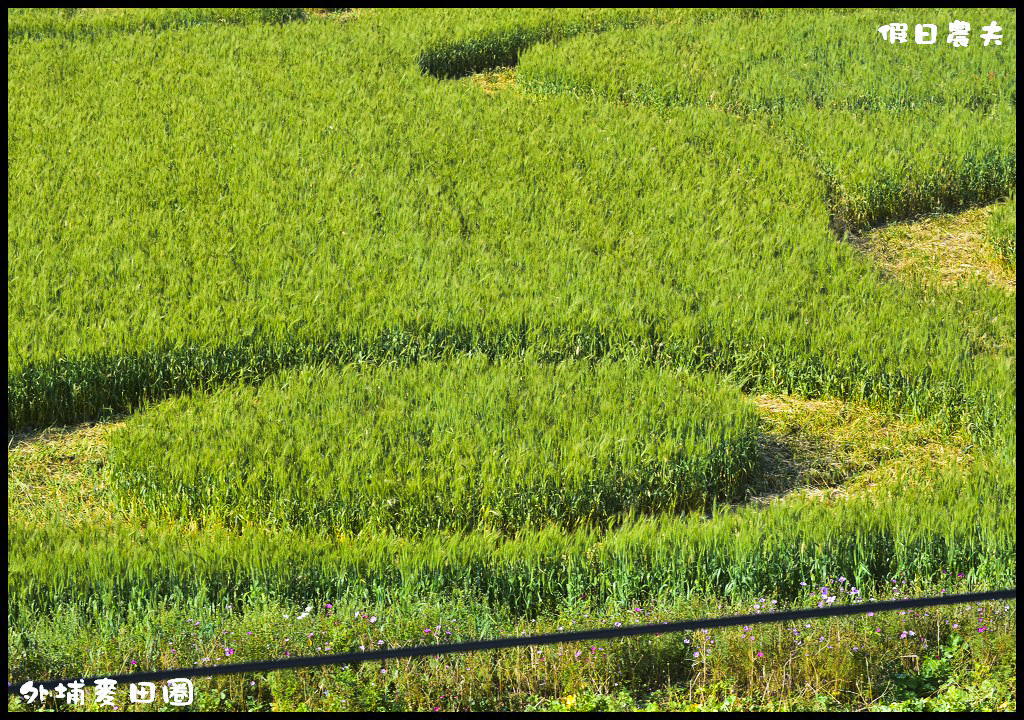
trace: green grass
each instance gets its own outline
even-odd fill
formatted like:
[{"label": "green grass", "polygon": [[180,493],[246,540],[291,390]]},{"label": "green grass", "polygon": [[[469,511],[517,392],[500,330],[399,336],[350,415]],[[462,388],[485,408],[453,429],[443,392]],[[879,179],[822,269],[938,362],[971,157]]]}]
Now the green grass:
[{"label": "green grass", "polygon": [[713,378],[698,381],[679,374],[614,363],[545,365],[514,361],[492,366],[479,356],[447,364],[293,372],[269,380],[257,390],[248,387],[172,402],[131,419],[112,439],[111,462],[119,490],[127,504],[140,503],[154,515],[193,520],[211,519],[237,528],[254,525],[328,528],[341,533],[389,531],[408,536],[491,528],[507,534],[552,522],[569,530],[580,525],[605,526],[623,513],[648,514],[700,509],[714,500],[742,499],[756,453],[757,415],[734,388],[721,387]]},{"label": "green grass", "polygon": [[[310,710],[596,710],[991,709],[1012,710],[1015,705],[1014,678],[1015,604],[986,603],[847,617],[799,624],[759,625],[584,643],[575,643],[297,671],[196,678],[194,710]],[[466,641],[479,638],[601,628],[799,607],[814,607],[821,598],[820,585],[812,585],[792,604],[768,596],[725,606],[716,597],[693,598],[683,604],[601,608],[571,607],[533,622],[464,598],[438,606],[422,603],[377,606],[371,603],[266,603],[241,614],[235,606],[161,606],[131,619],[131,634],[115,623],[94,629],[88,619],[67,610],[8,633],[9,665],[16,678],[134,671],[336,653],[351,650]],[[956,591],[967,586],[949,576],[930,586],[891,583],[880,599]],[[840,604],[851,585],[835,578],[826,583]],[[127,691],[119,687],[117,705],[126,705]],[[47,706],[63,709],[67,706],[51,699]],[[26,709],[17,698],[8,709]]]},{"label": "green grass", "polygon": [[114,33],[173,30],[188,28],[210,23],[241,24],[256,22],[281,23],[305,19],[306,11],[302,8],[146,8],[118,9],[8,9],[8,42],[51,37],[60,37],[77,39],[102,38]]},{"label": "green grass", "polygon": [[1015,220],[1016,202],[1014,194],[1009,200],[998,205],[991,215],[988,230],[988,238],[998,253],[1011,268],[1015,269],[1016,239]]},{"label": "green grass", "polygon": [[[1012,267],[1015,256],[1015,13],[955,10],[976,29],[996,19],[1006,30],[1002,47],[891,46],[875,30],[882,21],[946,22],[944,12],[694,11],[359,11],[344,21],[263,22],[249,14],[185,23],[183,11],[9,12],[8,109],[8,405],[9,447],[8,599],[9,679],[147,665],[205,662],[226,632],[260,632],[244,659],[279,655],[301,626],[275,618],[311,604],[372,612],[398,626],[386,643],[406,642],[462,607],[476,637],[642,608],[655,615],[808,602],[808,587],[845,581],[882,596],[894,578],[919,590],[1013,585],[1016,547],[1015,292],[973,280],[939,287],[900,275],[842,234],[1008,198],[985,232]],[[999,638],[974,631],[968,663],[941,624],[907,645],[890,620],[868,656],[818,653],[778,636],[769,665],[759,665],[747,638],[723,634],[720,661],[694,663],[689,648],[631,645],[588,668],[523,655],[396,667],[386,683],[370,670],[310,673],[202,685],[202,708],[261,709],[562,709],[580,706],[730,709],[1013,708],[1014,625],[1001,616]],[[40,428],[108,417],[129,412],[105,446],[52,447],[30,468],[10,461]],[[317,613],[307,629],[349,649],[371,637]],[[453,78],[518,63],[514,86],[491,93]],[[781,420],[780,399],[748,401],[756,391],[843,410]],[[866,644],[875,628],[822,622],[834,637]],[[925,664],[923,636],[940,657]],[[889,427],[906,439],[878,440]]]},{"label": "green grass", "polygon": [[1015,544],[1013,457],[1009,452],[1001,465],[981,457],[968,471],[952,468],[904,474],[899,480],[830,501],[799,496],[765,507],[720,508],[709,515],[661,516],[634,519],[609,532],[583,527],[569,531],[553,526],[521,530],[511,539],[489,530],[411,538],[378,531],[343,537],[332,529],[274,530],[260,524],[238,530],[185,523],[160,523],[148,518],[74,528],[61,521],[62,505],[30,523],[13,516],[9,523],[9,614],[15,622],[62,606],[114,617],[159,602],[193,598],[244,605],[245,598],[265,593],[288,600],[357,597],[387,603],[471,593],[519,612],[536,613],[585,598],[624,605],[703,593],[730,599],[768,593],[787,599],[799,593],[798,581],[842,575],[869,591],[881,577],[933,578],[944,568],[996,585],[1014,582]]},{"label": "green grass", "polygon": [[[559,46],[537,45],[523,56],[517,83],[526,90],[595,96],[658,107],[698,106],[718,108],[767,126],[794,151],[812,161],[828,188],[833,228],[858,232],[888,222],[942,210],[949,211],[998,199],[1015,185],[1015,40],[1015,13],[996,12],[1007,38],[1003,45],[984,46],[978,36],[968,47],[889,45],[876,31],[877,26],[895,21],[892,9],[848,13],[783,11],[753,18],[730,12],[703,22],[685,16],[673,22],[579,37]],[[993,21],[991,11],[949,11],[977,29]],[[903,22],[942,23],[935,11],[902,11]]]},{"label": "green grass", "polygon": [[[913,288],[888,286],[868,262],[829,233],[829,186],[797,152],[782,151],[771,131],[709,108],[679,107],[667,118],[645,109],[564,97],[486,97],[472,88],[422,75],[417,54],[465,15],[440,13],[431,24],[412,14],[371,13],[357,22],[198,27],[178,35],[120,34],[94,44],[55,38],[14,44],[9,65],[9,424],[15,429],[76,422],[136,408],[144,401],[225,383],[256,382],[284,368],[306,363],[444,358],[471,350],[504,357],[529,349],[542,358],[658,356],[693,371],[732,372],[745,389],[853,398],[973,423],[975,336],[994,333],[992,299],[970,295],[933,304]],[[950,136],[957,168],[948,182],[1000,186],[1016,171],[1000,160],[1014,151],[982,126],[996,159],[975,158],[971,137]],[[896,213],[907,194],[875,194]]]}]

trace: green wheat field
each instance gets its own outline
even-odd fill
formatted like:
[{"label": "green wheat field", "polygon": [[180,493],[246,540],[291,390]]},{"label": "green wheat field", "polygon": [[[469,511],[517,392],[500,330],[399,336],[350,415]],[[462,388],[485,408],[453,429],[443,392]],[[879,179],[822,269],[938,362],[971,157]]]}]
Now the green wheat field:
[{"label": "green wheat field", "polygon": [[[393,10],[262,9],[8,10],[8,683],[354,651],[1016,586],[1015,361],[1016,19],[1014,10]],[[618,640],[195,680],[194,710],[1016,710],[1015,601]],[[111,703],[9,695],[8,709],[148,710],[120,686]],[[909,27],[904,44],[878,32],[891,22]],[[937,27],[934,45],[915,42],[917,25]],[[951,23],[969,23],[966,46],[952,40]]]}]

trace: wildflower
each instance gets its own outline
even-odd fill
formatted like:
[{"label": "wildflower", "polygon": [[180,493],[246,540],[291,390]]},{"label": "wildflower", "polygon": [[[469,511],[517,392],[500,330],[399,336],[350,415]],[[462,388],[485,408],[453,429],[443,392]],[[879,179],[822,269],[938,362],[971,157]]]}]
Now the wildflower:
[{"label": "wildflower", "polygon": [[615,627],[619,627],[621,626],[621,622],[616,621],[614,624]]},{"label": "wildflower", "polygon": [[234,654],[235,650],[232,648],[225,648],[225,656],[230,656]]},{"label": "wildflower", "polygon": [[376,623],[377,619],[377,616],[371,616],[369,620],[369,621],[371,624]]},{"label": "wildflower", "polygon": [[699,657],[699,653],[700,652],[696,651],[693,653],[693,657],[695,658]]},{"label": "wildflower", "polygon": [[764,657],[764,653],[761,651],[760,650],[757,654],[757,657],[762,658]]},{"label": "wildflower", "polygon": [[332,609],[333,607],[333,605],[329,603],[326,604],[326,609]]},{"label": "wildflower", "polygon": [[907,632],[905,631],[903,631],[900,636],[901,639],[905,639],[907,636]]},{"label": "wildflower", "polygon": [[846,578],[842,576],[840,576],[838,580],[840,583],[844,583],[846,582]]}]

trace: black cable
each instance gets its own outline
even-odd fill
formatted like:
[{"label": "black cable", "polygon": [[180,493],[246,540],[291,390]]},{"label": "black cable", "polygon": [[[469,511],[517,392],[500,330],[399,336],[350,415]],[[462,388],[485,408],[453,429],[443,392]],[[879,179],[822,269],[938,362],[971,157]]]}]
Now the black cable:
[{"label": "black cable", "polygon": [[[81,679],[47,680],[46,684],[52,686],[78,681],[87,685],[101,679],[113,680],[118,683],[151,681],[193,677],[206,677],[230,674],[264,672],[295,668],[343,664],[351,665],[363,662],[462,653],[513,647],[531,646],[697,630],[703,629],[841,616],[908,608],[958,604],[991,600],[1015,599],[1016,588],[945,596],[869,602],[847,605],[661,623],[512,637],[437,645],[427,645],[363,652],[301,657],[206,667],[198,667],[115,675],[104,675]],[[23,683],[8,684],[8,695],[18,692]]]}]

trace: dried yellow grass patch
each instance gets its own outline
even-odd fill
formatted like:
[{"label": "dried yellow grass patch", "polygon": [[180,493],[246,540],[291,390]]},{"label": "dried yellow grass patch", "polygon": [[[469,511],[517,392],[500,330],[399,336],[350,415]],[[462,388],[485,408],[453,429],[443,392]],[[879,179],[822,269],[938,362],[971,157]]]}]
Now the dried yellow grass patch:
[{"label": "dried yellow grass patch", "polygon": [[98,520],[112,520],[115,514],[112,503],[107,496],[105,482],[101,471],[106,454],[106,444],[109,433],[124,423],[123,419],[109,422],[84,424],[66,428],[52,428],[37,434],[9,436],[8,455],[8,514],[27,520],[39,520],[60,511],[69,525],[76,526]]},{"label": "dried yellow grass patch", "polygon": [[488,72],[480,73],[469,76],[468,80],[488,94],[494,94],[514,87],[516,79],[516,67],[500,67]]},{"label": "dried yellow grass patch", "polygon": [[972,209],[958,214],[946,214],[906,223],[897,223],[873,230],[851,241],[874,256],[886,271],[893,276],[925,284],[930,287],[946,287],[974,279],[1015,292],[1015,272],[1007,267],[985,236],[992,207]]},{"label": "dried yellow grass patch", "polygon": [[761,487],[755,502],[770,502],[792,492],[830,499],[869,489],[877,484],[912,475],[914,470],[967,464],[971,461],[966,438],[961,435],[950,435],[927,423],[905,420],[860,403],[831,400],[808,400],[790,396],[759,395],[752,398],[761,413],[762,427]]}]

